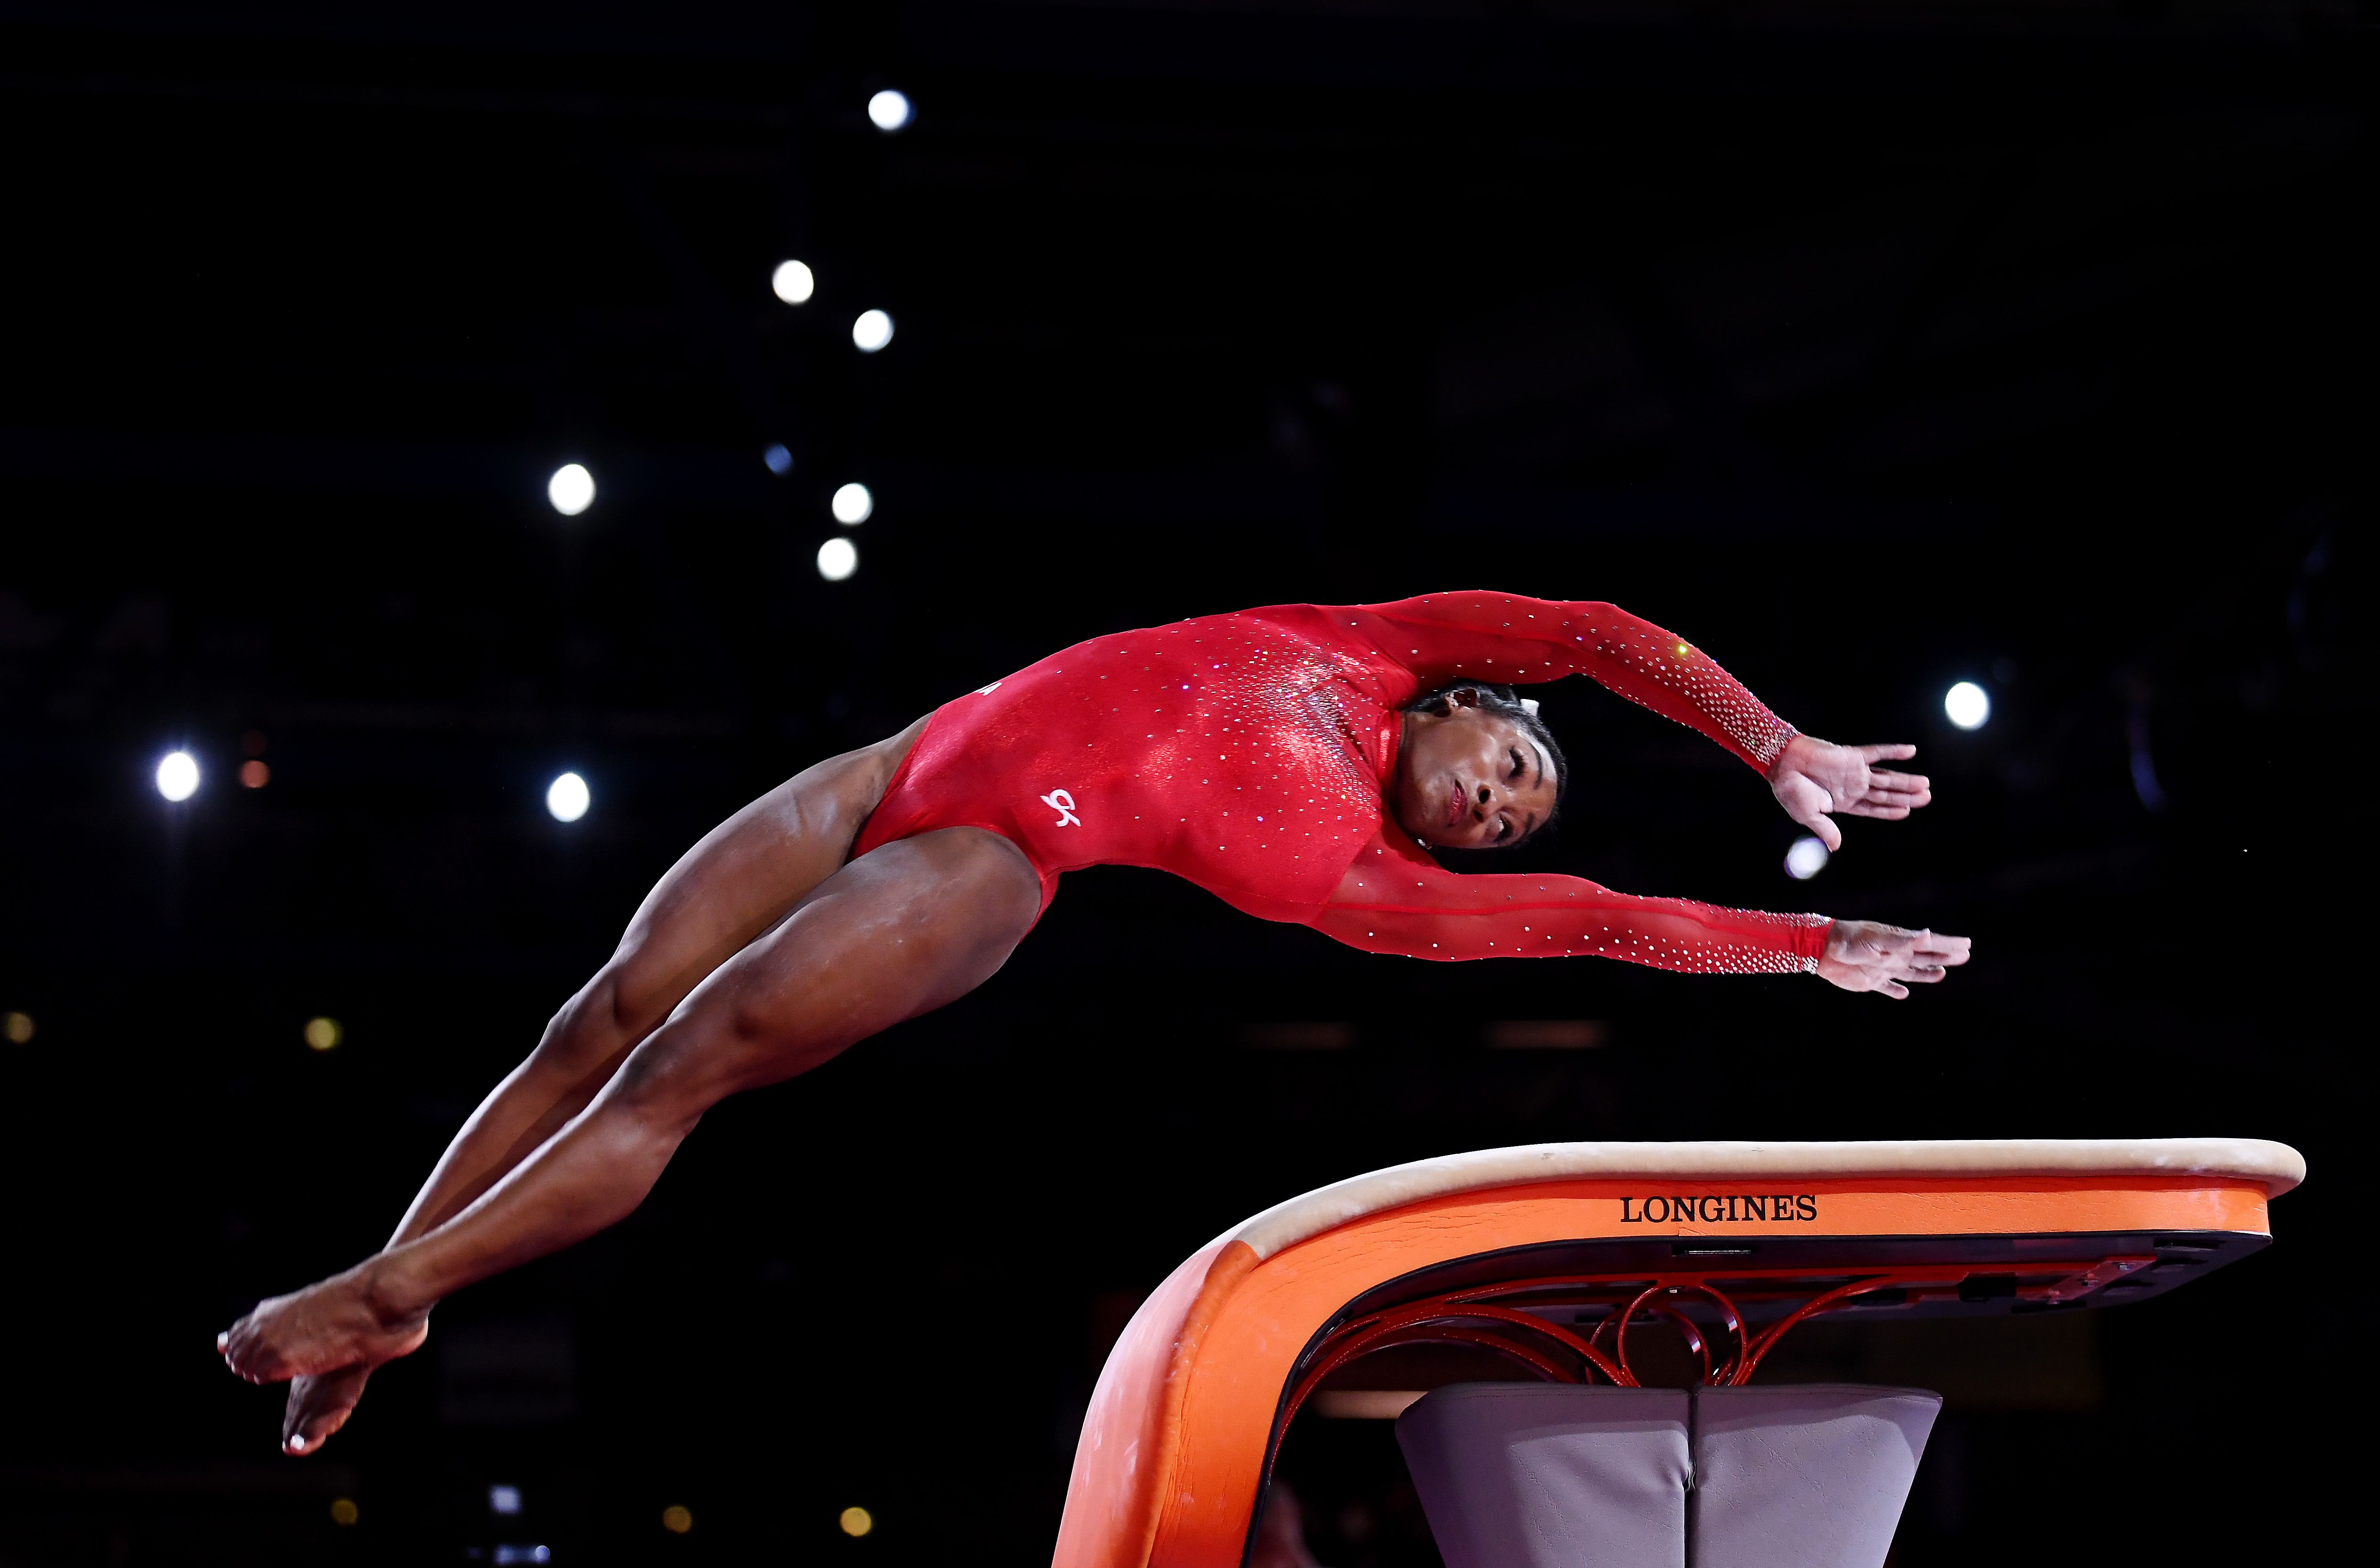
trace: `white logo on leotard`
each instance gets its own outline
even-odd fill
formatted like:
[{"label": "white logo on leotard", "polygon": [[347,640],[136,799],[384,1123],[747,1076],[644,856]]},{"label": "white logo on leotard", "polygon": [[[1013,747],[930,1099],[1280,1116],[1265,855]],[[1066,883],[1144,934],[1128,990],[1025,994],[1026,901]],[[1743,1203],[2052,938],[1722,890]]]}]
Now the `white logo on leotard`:
[{"label": "white logo on leotard", "polygon": [[1058,811],[1057,826],[1080,825],[1080,819],[1076,814],[1075,803],[1067,790],[1061,788],[1038,797],[1043,804]]},{"label": "white logo on leotard", "polygon": [[989,685],[975,691],[974,695],[989,695],[1003,683],[1000,680],[996,680]]}]

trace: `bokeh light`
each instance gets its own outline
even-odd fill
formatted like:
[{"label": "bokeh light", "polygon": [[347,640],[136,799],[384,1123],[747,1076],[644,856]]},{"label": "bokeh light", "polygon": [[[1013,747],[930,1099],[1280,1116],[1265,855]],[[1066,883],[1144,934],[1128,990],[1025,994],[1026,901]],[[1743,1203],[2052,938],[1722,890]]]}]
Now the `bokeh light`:
[{"label": "bokeh light", "polygon": [[872,1515],[866,1508],[853,1506],[841,1511],[838,1521],[840,1527],[845,1535],[854,1538],[865,1537],[872,1530],[874,1523]]},{"label": "bokeh light", "polygon": [[0,1016],[0,1033],[9,1043],[20,1045],[28,1043],[33,1039],[36,1031],[35,1020],[30,1015],[20,1011],[11,1011]]},{"label": "bokeh light", "polygon": [[303,1038],[308,1047],[315,1051],[327,1051],[335,1048],[343,1039],[343,1028],[336,1020],[327,1016],[317,1016],[309,1020],[304,1027]]},{"label": "bokeh light", "polygon": [[788,448],[782,443],[771,444],[763,452],[763,462],[771,473],[781,477],[789,474],[795,466],[793,456]]},{"label": "bokeh light", "polygon": [[354,1525],[359,1520],[359,1509],[352,1499],[341,1497],[334,1500],[329,1506],[330,1516],[335,1524],[343,1527]]},{"label": "bokeh light", "polygon": [[200,783],[200,772],[196,760],[188,751],[176,750],[169,753],[159,761],[154,773],[155,787],[164,799],[176,803],[189,799],[196,792]]},{"label": "bokeh light", "polygon": [[489,1506],[492,1513],[500,1515],[511,1516],[519,1514],[523,1508],[523,1498],[519,1486],[506,1484],[492,1484],[489,1489]]},{"label": "bokeh light", "polygon": [[875,353],[889,344],[894,334],[894,323],[889,314],[881,310],[872,309],[863,312],[855,320],[852,330],[853,343],[864,353]]},{"label": "bokeh light", "polygon": [[661,1516],[662,1526],[670,1533],[683,1535],[690,1532],[694,1525],[694,1517],[690,1510],[684,1506],[674,1504],[664,1507]]},{"label": "bokeh light", "polygon": [[914,107],[905,94],[896,90],[885,89],[872,95],[868,103],[868,118],[881,130],[889,134],[904,129],[914,119]]},{"label": "bokeh light", "polygon": [[260,760],[250,759],[241,765],[237,776],[242,786],[250,789],[261,789],[270,782],[271,772],[269,765]]},{"label": "bokeh light", "polygon": [[1789,875],[1797,881],[1807,881],[1818,874],[1828,863],[1829,855],[1824,844],[1815,836],[1804,836],[1793,841],[1784,858],[1784,867]]},{"label": "bokeh light", "polygon": [[565,772],[552,781],[546,794],[546,806],[551,815],[559,822],[575,822],[586,814],[591,803],[591,793],[586,781],[576,772]]},{"label": "bokeh light", "polygon": [[571,463],[557,468],[550,478],[547,488],[548,498],[554,510],[565,517],[580,515],[590,506],[596,492],[595,482],[590,471],[582,464]]},{"label": "bokeh light", "polygon": [[832,582],[844,581],[855,574],[858,565],[858,551],[848,539],[835,538],[821,543],[817,554],[817,569],[823,578]]},{"label": "bokeh light", "polygon": [[839,486],[831,499],[831,508],[835,520],[846,526],[856,526],[864,522],[873,514],[872,493],[866,485],[855,481]]},{"label": "bokeh light", "polygon": [[1970,681],[1961,681],[1950,687],[1945,695],[1943,705],[1946,715],[1953,725],[1964,731],[1973,731],[1983,726],[1989,719],[1992,706],[1989,695],[1979,684]]},{"label": "bokeh light", "polygon": [[799,260],[788,260],[780,263],[771,273],[771,285],[772,293],[782,301],[789,305],[801,305],[811,298],[815,291],[815,278],[812,270]]}]

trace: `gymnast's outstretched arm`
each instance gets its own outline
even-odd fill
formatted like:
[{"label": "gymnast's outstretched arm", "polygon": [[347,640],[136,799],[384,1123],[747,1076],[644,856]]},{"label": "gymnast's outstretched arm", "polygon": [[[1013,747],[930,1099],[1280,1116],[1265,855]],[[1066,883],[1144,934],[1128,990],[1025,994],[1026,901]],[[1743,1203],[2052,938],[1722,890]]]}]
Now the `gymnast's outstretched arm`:
[{"label": "gymnast's outstretched arm", "polygon": [[1777,914],[1621,893],[1584,879],[1549,873],[1459,874],[1444,869],[1402,833],[1387,827],[1349,869],[1330,901],[1305,921],[1342,942],[1369,951],[1448,961],[1496,957],[1604,956],[1692,974],[1815,973],[1839,987],[1906,998],[1908,984],[1936,983],[1970,957],[1968,939],[1810,914]]},{"label": "gymnast's outstretched arm", "polygon": [[1838,851],[1842,838],[1829,812],[1900,820],[1930,801],[1929,780],[1874,765],[1915,756],[1909,745],[1840,746],[1802,734],[1767,707],[1707,653],[1672,632],[1605,602],[1558,602],[1484,590],[1468,590],[1339,611],[1428,686],[1463,678],[1526,684],[1584,674],[1619,695],[1704,734],[1763,773],[1785,812]]}]

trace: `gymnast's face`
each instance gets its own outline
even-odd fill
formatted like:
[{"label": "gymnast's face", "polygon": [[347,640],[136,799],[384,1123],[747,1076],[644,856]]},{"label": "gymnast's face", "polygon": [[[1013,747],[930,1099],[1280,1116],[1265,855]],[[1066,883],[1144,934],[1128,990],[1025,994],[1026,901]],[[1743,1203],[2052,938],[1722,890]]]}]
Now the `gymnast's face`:
[{"label": "gymnast's face", "polygon": [[1557,800],[1557,782],[1544,755],[1525,730],[1510,719],[1465,703],[1459,692],[1446,715],[1409,711],[1402,715],[1403,727],[1392,795],[1393,815],[1405,831],[1424,844],[1439,847],[1477,849],[1518,843],[1551,815]]}]

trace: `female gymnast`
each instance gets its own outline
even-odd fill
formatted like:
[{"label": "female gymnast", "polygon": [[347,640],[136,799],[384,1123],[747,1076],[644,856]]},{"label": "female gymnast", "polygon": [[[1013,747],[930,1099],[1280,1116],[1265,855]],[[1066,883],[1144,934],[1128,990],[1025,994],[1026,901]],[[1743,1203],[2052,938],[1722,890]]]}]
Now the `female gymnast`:
[{"label": "female gymnast", "polygon": [[1510,687],[1579,674],[1706,735],[1762,772],[1786,812],[1838,849],[1831,812],[1898,820],[1930,800],[1926,779],[1873,766],[1914,755],[1911,746],[1840,747],[1797,733],[1695,648],[1610,605],[1462,591],[1359,608],[1292,605],[1206,617],[1086,641],[945,705],[886,741],[817,764],[747,807],[692,848],[645,898],[611,960],[552,1018],[537,1047],[480,1105],[447,1149],[384,1249],[348,1270],[259,1306],[216,1342],[232,1370],[253,1382],[294,1380],[284,1420],[285,1452],[311,1454],[346,1421],[372,1368],[422,1345],[431,1307],[453,1291],[600,1232],[635,1209],[705,1111],[728,1095],[804,1073],[871,1034],[961,997],[995,973],[1048,905],[1062,871],[1102,863],[1150,866],[1184,877],[1259,918],[1303,923],[1365,950],[1439,959],[1594,954],[1696,973],[1814,973],[1840,988],[1899,996],[1968,960],[1967,940],[1824,916],[1756,913],[1617,893],[1587,881],[1550,874],[1455,875],[1427,852],[1518,845],[1553,820],[1569,770],[1549,732]]}]

